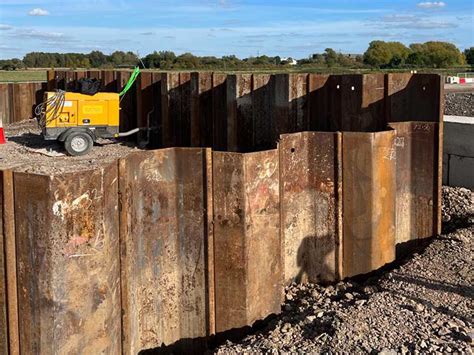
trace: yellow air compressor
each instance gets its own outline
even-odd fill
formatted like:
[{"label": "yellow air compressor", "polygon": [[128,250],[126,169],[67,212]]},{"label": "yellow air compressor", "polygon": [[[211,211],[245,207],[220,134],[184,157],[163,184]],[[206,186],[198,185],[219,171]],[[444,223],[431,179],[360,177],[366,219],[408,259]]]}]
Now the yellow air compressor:
[{"label": "yellow air compressor", "polygon": [[129,89],[139,72],[137,67],[129,81],[121,93],[99,92],[92,95],[58,90],[54,92],[46,92],[44,102],[36,108],[37,120],[42,130],[42,134],[45,140],[57,140],[64,143],[66,151],[73,156],[83,155],[89,152],[97,138],[114,138],[128,136],[138,132],[140,127],[127,132],[119,132],[119,125],[120,97]]}]

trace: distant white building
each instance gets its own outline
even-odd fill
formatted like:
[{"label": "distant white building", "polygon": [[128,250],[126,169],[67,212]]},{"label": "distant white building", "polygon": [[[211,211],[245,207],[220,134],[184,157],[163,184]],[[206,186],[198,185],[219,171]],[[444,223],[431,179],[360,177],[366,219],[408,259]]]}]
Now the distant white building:
[{"label": "distant white building", "polygon": [[294,59],[290,57],[285,57],[281,58],[281,63],[284,64],[293,65],[297,65],[297,63],[296,59]]}]

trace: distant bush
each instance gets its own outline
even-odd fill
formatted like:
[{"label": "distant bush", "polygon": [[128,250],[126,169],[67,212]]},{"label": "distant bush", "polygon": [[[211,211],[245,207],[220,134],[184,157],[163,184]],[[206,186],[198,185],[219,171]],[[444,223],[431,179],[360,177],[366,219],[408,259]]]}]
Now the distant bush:
[{"label": "distant bush", "polygon": [[[188,70],[231,70],[274,69],[294,67],[294,59],[263,55],[241,59],[234,55],[229,55],[221,57],[207,56],[202,57],[187,53],[177,55],[171,51],[155,51],[140,59],[132,52],[116,51],[108,55],[98,51],[93,51],[87,54],[81,53],[56,53],[34,52],[28,53],[21,59],[0,60],[0,68],[4,70],[13,70],[25,68],[56,68],[60,67],[79,68],[104,68],[133,67],[142,63],[148,68],[167,70],[175,69]],[[430,67],[435,68],[444,68],[462,65],[466,62],[474,66],[474,47],[465,50],[463,55],[452,43],[431,41],[421,44],[412,44],[408,47],[399,42],[388,42],[377,40],[371,42],[363,55],[337,52],[331,48],[326,48],[323,53],[315,53],[306,58],[298,60],[296,65],[302,68],[379,68],[386,69]]]},{"label": "distant bush", "polygon": [[472,66],[474,66],[474,47],[469,47],[471,48],[465,49],[464,54],[466,61],[466,63]]},{"label": "distant bush", "polygon": [[447,42],[440,42],[432,41],[421,44],[412,44],[408,47],[399,42],[372,41],[364,55],[364,61],[367,65],[382,68],[419,67],[446,68],[464,64],[464,57],[458,48],[452,44]]}]

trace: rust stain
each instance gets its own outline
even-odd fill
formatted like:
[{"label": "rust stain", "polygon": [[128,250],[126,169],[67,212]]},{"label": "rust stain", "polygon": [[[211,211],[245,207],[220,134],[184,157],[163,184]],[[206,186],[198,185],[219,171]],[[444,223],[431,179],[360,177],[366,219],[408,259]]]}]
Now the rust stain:
[{"label": "rust stain", "polygon": [[124,330],[124,353],[134,354],[142,350],[173,343],[183,338],[190,339],[207,336],[211,331],[210,296],[206,291],[210,282],[208,272],[208,259],[212,260],[212,255],[207,254],[207,243],[209,219],[206,193],[208,185],[206,164],[210,164],[207,150],[199,148],[170,148],[152,151],[135,153],[120,161],[120,191],[122,198],[121,232],[122,238],[122,301],[124,312],[123,324]]},{"label": "rust stain", "polygon": [[253,324],[253,322],[270,314],[279,312],[283,293],[281,261],[279,203],[279,174],[278,151],[273,150],[247,154],[213,152],[213,188],[214,220],[215,275],[216,311],[216,331],[218,332]]},{"label": "rust stain", "polygon": [[285,282],[326,282],[338,280],[338,262],[340,250],[337,234],[338,225],[337,202],[338,162],[337,148],[338,133],[308,132],[282,135],[279,145],[281,170],[281,209],[284,273]]},{"label": "rust stain", "polygon": [[391,130],[371,133],[355,132],[342,132],[343,183],[343,246],[344,250],[343,273],[344,277],[367,273],[379,268],[395,259],[395,206],[396,186],[395,182],[396,166],[396,157],[391,154],[396,131]]},{"label": "rust stain", "polygon": [[15,190],[15,220],[17,233],[19,305],[19,322],[22,353],[101,353],[114,354],[121,351],[120,306],[118,236],[117,183],[110,183],[118,176],[115,164],[101,169],[78,173],[48,176],[14,172]]}]

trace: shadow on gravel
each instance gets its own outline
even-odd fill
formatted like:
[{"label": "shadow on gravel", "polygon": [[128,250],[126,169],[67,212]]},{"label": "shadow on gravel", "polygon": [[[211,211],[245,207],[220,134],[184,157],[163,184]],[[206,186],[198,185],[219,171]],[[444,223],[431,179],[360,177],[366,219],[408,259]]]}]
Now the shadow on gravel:
[{"label": "shadow on gravel", "polygon": [[60,143],[56,141],[50,141],[44,140],[42,136],[37,134],[29,133],[25,133],[21,135],[9,137],[8,140],[31,149],[40,149],[44,148],[63,153],[64,149]]},{"label": "shadow on gravel", "polygon": [[[65,153],[64,145],[60,142],[55,140],[45,140],[42,135],[38,134],[30,133],[25,133],[20,135],[8,137],[8,141],[11,141],[30,149],[45,149],[54,151],[60,153]],[[94,142],[94,146],[106,146],[112,144],[119,144],[125,146],[133,148],[139,146],[133,142],[124,140],[119,141],[102,139],[100,142]]]},{"label": "shadow on gravel", "polygon": [[[385,291],[402,296],[410,300],[422,305],[427,308],[430,308],[440,313],[442,313],[450,317],[455,317],[462,320],[467,323],[471,323],[471,318],[465,315],[459,314],[446,307],[442,306],[437,306],[433,304],[433,303],[422,298],[417,297],[408,295],[405,293],[385,289]],[[401,307],[411,311],[416,312],[415,308],[411,305],[406,304]],[[426,287],[428,286],[423,286]],[[434,289],[436,288],[431,288]]]},{"label": "shadow on gravel", "polygon": [[425,278],[422,276],[414,277],[403,275],[393,275],[393,280],[403,282],[409,283],[424,287],[430,289],[439,291],[455,293],[461,296],[465,297],[474,298],[474,287],[471,285],[458,285],[451,283],[445,282],[441,283],[436,281]]},{"label": "shadow on gravel", "polygon": [[163,345],[159,347],[151,349],[144,349],[139,352],[140,355],[159,354],[206,354],[204,353],[212,354],[213,350],[224,344],[228,341],[239,342],[247,336],[263,330],[267,330],[270,325],[277,319],[277,315],[273,314],[264,319],[256,321],[253,325],[229,330],[230,331],[221,332],[209,337],[203,337],[191,339],[189,338],[179,340],[174,343],[167,345]]},{"label": "shadow on gravel", "polygon": [[468,215],[455,216],[451,216],[451,220],[449,222],[445,223],[442,224],[442,232],[443,234],[447,234],[452,233],[459,229],[468,228],[472,226],[473,226],[474,216],[474,214],[466,214]]}]

